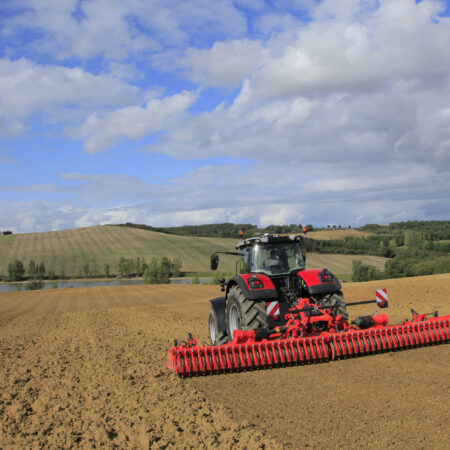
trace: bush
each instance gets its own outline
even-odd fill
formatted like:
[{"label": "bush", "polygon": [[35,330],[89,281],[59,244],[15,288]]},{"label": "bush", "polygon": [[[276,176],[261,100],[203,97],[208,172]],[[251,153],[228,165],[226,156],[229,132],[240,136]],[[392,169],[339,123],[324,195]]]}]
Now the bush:
[{"label": "bush", "polygon": [[168,263],[168,258],[163,259],[161,264],[157,258],[153,258],[149,265],[147,265],[143,275],[143,279],[144,283],[155,284],[168,284],[170,281],[170,275]]},{"label": "bush", "polygon": [[34,280],[25,284],[25,289],[28,290],[36,290],[43,289],[44,285],[44,282],[41,280]]},{"label": "bush", "polygon": [[375,267],[371,265],[367,265],[363,264],[361,260],[354,260],[352,263],[352,275],[351,279],[356,282],[382,279],[384,277],[384,273],[380,271]]}]

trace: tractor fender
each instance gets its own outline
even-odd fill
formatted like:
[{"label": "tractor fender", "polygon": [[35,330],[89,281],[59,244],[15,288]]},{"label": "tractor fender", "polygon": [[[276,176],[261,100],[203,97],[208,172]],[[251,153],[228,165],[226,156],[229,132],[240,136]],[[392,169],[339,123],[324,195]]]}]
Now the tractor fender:
[{"label": "tractor fender", "polygon": [[226,297],[220,297],[209,300],[215,313],[217,320],[217,325],[218,331],[227,332],[226,319]]},{"label": "tractor fender", "polygon": [[261,274],[244,274],[240,275],[237,275],[231,278],[228,282],[226,290],[226,298],[228,298],[228,293],[232,286],[237,285],[240,287],[245,297],[254,301],[278,298],[278,293],[272,281],[268,276]]},{"label": "tractor fender", "polygon": [[302,286],[311,295],[318,295],[339,292],[341,289],[341,284],[336,276],[331,272],[327,269],[314,269],[302,270],[297,273],[301,280]]}]

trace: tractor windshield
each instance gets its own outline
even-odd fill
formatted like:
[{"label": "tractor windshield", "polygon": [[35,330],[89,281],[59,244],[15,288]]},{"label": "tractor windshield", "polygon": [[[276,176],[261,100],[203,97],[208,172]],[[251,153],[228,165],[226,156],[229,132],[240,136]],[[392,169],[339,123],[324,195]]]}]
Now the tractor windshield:
[{"label": "tractor windshield", "polygon": [[250,248],[249,247],[250,253],[250,272],[260,272],[268,274],[287,274],[294,270],[301,270],[305,268],[305,263],[302,254],[300,245],[296,242],[292,242],[288,243],[257,244]]}]

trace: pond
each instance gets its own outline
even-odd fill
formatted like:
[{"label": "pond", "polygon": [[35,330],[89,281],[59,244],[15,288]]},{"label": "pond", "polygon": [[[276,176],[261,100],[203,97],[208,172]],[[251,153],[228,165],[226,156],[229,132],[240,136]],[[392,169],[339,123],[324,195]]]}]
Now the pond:
[{"label": "pond", "polygon": [[[92,287],[112,286],[135,285],[139,285],[144,284],[142,280],[132,280],[105,279],[101,280],[65,280],[45,281],[43,289],[69,288]],[[26,290],[26,282],[20,283],[0,283],[0,292],[7,292],[22,291]],[[192,278],[178,278],[176,279],[171,279],[169,284],[192,284]],[[199,278],[199,284],[209,284],[211,281],[211,277]]]}]

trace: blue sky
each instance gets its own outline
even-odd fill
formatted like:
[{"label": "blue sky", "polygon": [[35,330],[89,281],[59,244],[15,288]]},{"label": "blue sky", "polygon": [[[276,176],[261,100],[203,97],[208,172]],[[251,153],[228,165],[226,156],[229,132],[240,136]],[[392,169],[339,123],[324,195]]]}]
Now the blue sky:
[{"label": "blue sky", "polygon": [[450,3],[436,0],[297,0],[266,2],[259,0],[185,0],[181,1],[127,0],[3,0],[0,5],[0,230],[35,232],[129,221],[164,226],[232,221],[265,225],[276,223],[354,226],[414,219],[433,220],[450,219]]}]

